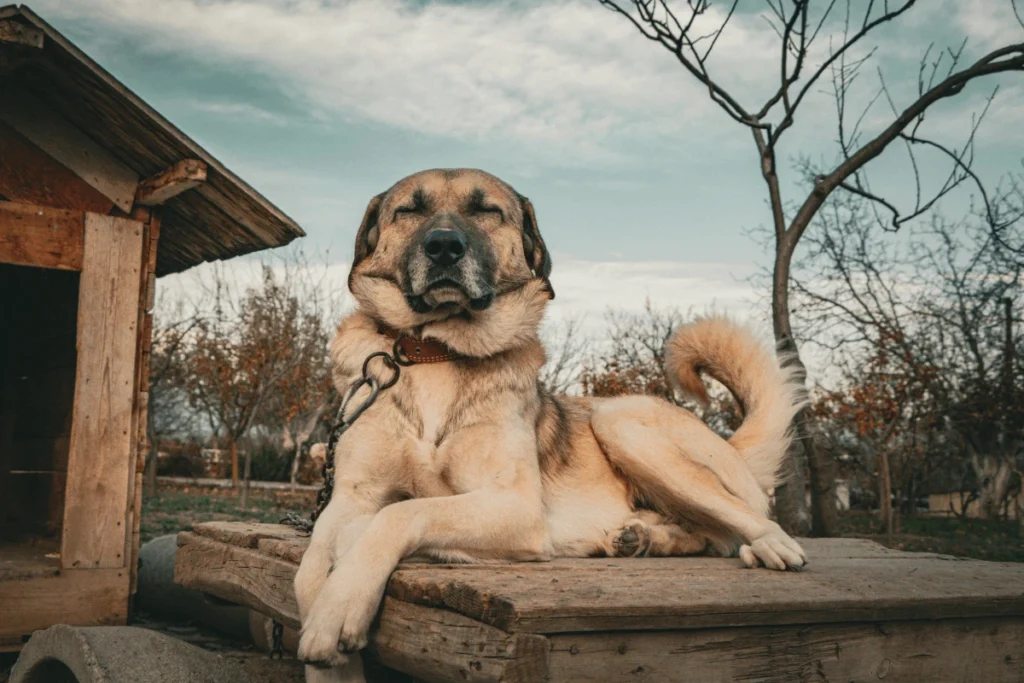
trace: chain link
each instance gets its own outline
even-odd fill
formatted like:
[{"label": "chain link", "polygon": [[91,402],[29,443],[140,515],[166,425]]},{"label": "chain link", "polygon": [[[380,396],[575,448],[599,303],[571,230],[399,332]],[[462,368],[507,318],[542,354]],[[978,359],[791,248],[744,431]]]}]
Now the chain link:
[{"label": "chain link", "polygon": [[[363,361],[361,377],[353,382],[346,391],[331,427],[322,472],[323,484],[317,495],[317,506],[308,519],[290,512],[281,520],[281,524],[288,524],[305,533],[310,534],[316,521],[329,502],[333,492],[335,472],[334,461],[335,450],[340,438],[369,407],[373,405],[380,393],[394,386],[399,379],[401,366],[411,364],[401,357],[397,339],[391,354],[385,351],[373,352]],[[371,362],[379,358],[392,374],[386,382],[381,383],[379,379],[370,373]],[[349,411],[349,405],[362,387],[369,387],[369,394]]]},{"label": "chain link", "polygon": [[269,656],[270,660],[277,659],[283,659],[284,652],[283,647],[283,634],[284,628],[283,624],[273,619],[272,634],[272,644]]}]

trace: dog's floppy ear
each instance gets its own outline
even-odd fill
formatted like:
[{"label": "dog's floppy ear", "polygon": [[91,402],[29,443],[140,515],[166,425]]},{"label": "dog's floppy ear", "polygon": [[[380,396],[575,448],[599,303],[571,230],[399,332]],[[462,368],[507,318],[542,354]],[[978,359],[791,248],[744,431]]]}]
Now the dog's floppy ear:
[{"label": "dog's floppy ear", "polygon": [[350,290],[355,267],[366,258],[370,256],[376,247],[379,239],[379,212],[382,201],[386,193],[381,193],[371,199],[365,211],[362,222],[357,232],[353,259],[348,280]]},{"label": "dog's floppy ear", "polygon": [[552,267],[550,255],[539,230],[534,209],[528,198],[518,194],[523,216],[522,238],[525,256],[528,264],[535,275],[543,280],[552,300],[556,296],[549,279]]}]

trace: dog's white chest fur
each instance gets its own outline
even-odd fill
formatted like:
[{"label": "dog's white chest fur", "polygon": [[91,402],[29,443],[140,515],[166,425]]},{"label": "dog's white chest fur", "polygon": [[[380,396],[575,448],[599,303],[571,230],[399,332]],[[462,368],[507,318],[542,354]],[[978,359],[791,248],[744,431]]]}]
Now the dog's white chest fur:
[{"label": "dog's white chest fur", "polygon": [[429,497],[450,495],[454,493],[444,477],[449,465],[446,449],[441,447],[443,432],[450,426],[446,421],[451,414],[452,405],[457,399],[457,392],[451,381],[445,381],[440,368],[429,365],[412,367],[415,374],[413,382],[408,383],[410,398],[414,403],[419,420],[407,450],[412,478],[413,495],[417,497]]}]

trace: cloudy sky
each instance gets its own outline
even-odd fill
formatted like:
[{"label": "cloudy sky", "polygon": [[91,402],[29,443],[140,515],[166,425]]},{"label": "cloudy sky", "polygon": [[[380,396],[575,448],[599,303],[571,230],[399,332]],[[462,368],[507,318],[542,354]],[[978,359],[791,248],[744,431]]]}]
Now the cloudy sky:
[{"label": "cloudy sky", "polygon": [[[647,295],[659,305],[716,307],[760,318],[765,305],[746,279],[769,263],[764,244],[749,233],[769,220],[751,134],[728,119],[663,48],[644,40],[628,22],[591,0],[498,2],[474,1],[290,0],[31,0],[30,5],[128,86],[294,218],[306,229],[305,251],[344,262],[367,200],[402,176],[426,167],[482,167],[504,178],[535,203],[541,228],[554,253],[557,314],[640,305]],[[877,48],[853,89],[852,100],[862,105],[875,95],[882,73],[898,106],[908,104],[916,87],[918,58],[931,43],[933,56],[968,39],[967,57],[1022,38],[1008,0],[927,0],[856,53]],[[924,125],[944,142],[959,146],[973,114],[997,85],[1001,88],[977,142],[977,169],[990,180],[1019,165],[1024,149],[1024,91],[1020,79],[994,78],[935,108]],[[757,109],[778,83],[778,45],[760,0],[741,0],[739,11],[717,45],[709,69],[746,106]],[[824,162],[835,159],[835,112],[826,78],[808,99],[781,152],[786,168],[801,154]],[[901,205],[912,201],[905,158],[894,149],[873,165],[874,188],[893,188]],[[890,110],[882,98],[863,119],[866,136],[886,125]],[[832,38],[823,34],[811,61],[819,63]],[[785,189],[791,202],[800,199],[792,173]],[[968,199],[951,198],[952,211]]]}]

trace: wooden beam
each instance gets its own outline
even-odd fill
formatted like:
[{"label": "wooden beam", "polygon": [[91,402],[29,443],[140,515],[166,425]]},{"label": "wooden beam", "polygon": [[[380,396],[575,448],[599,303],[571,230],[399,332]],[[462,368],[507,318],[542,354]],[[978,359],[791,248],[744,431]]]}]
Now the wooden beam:
[{"label": "wooden beam", "polygon": [[[385,598],[377,626],[371,634],[370,648],[382,664],[426,680],[473,681],[477,683],[539,683],[545,680],[548,640],[542,636],[530,634],[510,634],[450,611],[415,605]],[[233,545],[187,532],[181,532],[175,566],[175,581],[181,585],[256,609],[297,631],[299,622],[292,583],[298,565],[261,554],[258,549]],[[247,544],[280,539],[252,537],[248,539],[232,539]]]},{"label": "wooden beam", "polygon": [[207,163],[197,159],[186,159],[176,163],[163,171],[143,181],[139,184],[135,199],[136,203],[145,206],[157,206],[182,193],[197,186],[207,180]]},{"label": "wooden beam", "polygon": [[[286,626],[297,630],[300,626],[297,603],[294,595],[293,582],[298,565],[287,561],[262,555],[257,549],[236,546],[188,532],[178,534],[178,549],[175,560],[174,578],[176,583],[188,588],[212,594],[221,599],[248,606],[279,621]],[[250,567],[259,567],[255,572]]]},{"label": "wooden beam", "polygon": [[11,201],[46,206],[105,214],[109,214],[114,205],[112,201],[76,174],[37,146],[5,122],[0,121],[0,195]]},{"label": "wooden beam", "polygon": [[84,214],[80,212],[0,201],[0,263],[77,271],[82,269],[84,242]]},{"label": "wooden beam", "polygon": [[106,625],[124,625],[127,621],[129,574],[128,569],[100,569],[96,570],[66,570],[54,575],[22,579],[0,580],[0,638],[17,637],[60,623],[81,626]]},{"label": "wooden beam", "polygon": [[128,526],[129,492],[134,476],[134,453],[135,435],[131,433],[143,239],[143,225],[130,219],[85,214],[85,246],[79,292],[78,323],[78,354],[63,529],[62,564],[65,568],[127,567],[126,539],[131,533]]},{"label": "wooden beam", "polygon": [[0,20],[0,44],[11,44],[36,48],[41,49],[44,45],[44,33],[39,29],[30,25],[10,19]]},{"label": "wooden beam", "polygon": [[0,120],[5,122],[34,144],[105,196],[126,213],[130,213],[138,182],[138,175],[129,169],[83,132],[23,88],[9,83],[0,83]]},{"label": "wooden beam", "polygon": [[1024,641],[1024,617],[924,620],[724,629],[566,634],[552,636],[548,678],[551,682],[610,683],[654,682],[683,680],[701,683],[724,681],[766,681],[784,683],[792,681],[879,681],[898,683],[973,681],[1018,681],[1024,679],[1024,658],[1021,654]]}]

